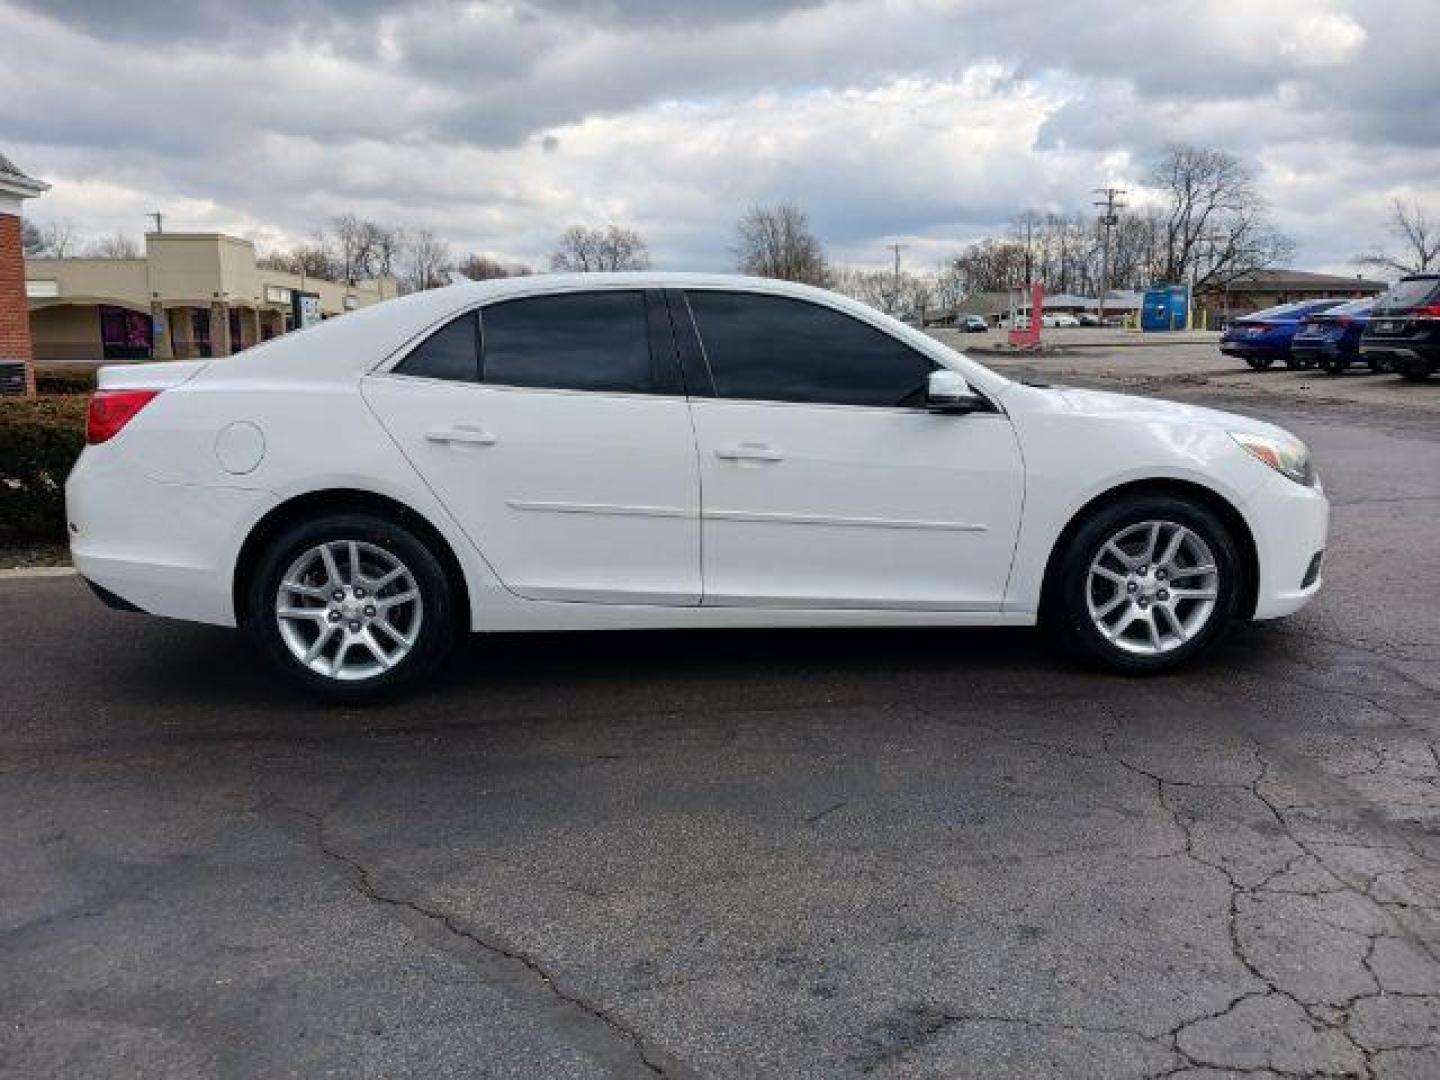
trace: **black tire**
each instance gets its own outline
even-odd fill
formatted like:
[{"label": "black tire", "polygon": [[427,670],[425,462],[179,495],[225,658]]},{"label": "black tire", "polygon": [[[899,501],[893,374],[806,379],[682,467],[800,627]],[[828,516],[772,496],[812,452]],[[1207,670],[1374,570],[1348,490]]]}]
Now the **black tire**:
[{"label": "black tire", "polygon": [[1399,369],[1400,374],[1408,381],[1417,382],[1425,381],[1430,375],[1432,370],[1430,365],[1422,361],[1411,361]]},{"label": "black tire", "polygon": [[1265,370],[1269,368],[1273,365],[1274,360],[1273,356],[1257,354],[1247,354],[1244,358],[1246,363],[1253,369],[1258,370]]},{"label": "black tire", "polygon": [[1291,353],[1287,353],[1284,358],[1284,366],[1289,370],[1304,370],[1310,368],[1311,364]]},{"label": "black tire", "polygon": [[1365,360],[1369,370],[1372,374],[1382,374],[1387,370],[1387,366],[1381,359],[1374,357],[1370,357]]},{"label": "black tire", "polygon": [[[247,586],[247,616],[244,628],[261,652],[283,677],[305,690],[331,700],[355,703],[377,699],[402,685],[428,675],[445,659],[454,643],[457,630],[456,606],[450,581],[435,552],[408,529],[387,518],[364,512],[335,512],[293,524],[274,538],[260,555]],[[418,628],[409,651],[386,670],[361,678],[341,680],[314,670],[292,652],[281,631],[276,605],[283,576],[297,559],[320,544],[352,542],[378,550],[402,565],[412,578],[418,595]]]},{"label": "black tire", "polygon": [[1348,364],[1343,358],[1335,357],[1327,357],[1319,362],[1319,366],[1327,375],[1334,376],[1339,376],[1343,374],[1348,366]]},{"label": "black tire", "polygon": [[[1042,605],[1041,624],[1050,640],[1067,653],[1087,665],[1137,676],[1173,670],[1195,660],[1216,642],[1234,617],[1244,588],[1244,568],[1226,525],[1206,506],[1181,497],[1164,495],[1135,495],[1101,506],[1086,518],[1057,555]],[[1154,521],[1169,522],[1184,526],[1203,540],[1215,558],[1216,582],[1214,606],[1208,618],[1189,639],[1163,652],[1148,654],[1129,651],[1105,637],[1090,616],[1088,594],[1091,563],[1110,539],[1132,526]]]}]

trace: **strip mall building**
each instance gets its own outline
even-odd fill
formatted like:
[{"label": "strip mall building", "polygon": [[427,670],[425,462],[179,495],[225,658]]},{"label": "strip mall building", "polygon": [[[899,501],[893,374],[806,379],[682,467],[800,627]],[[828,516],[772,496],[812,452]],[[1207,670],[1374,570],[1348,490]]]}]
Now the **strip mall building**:
[{"label": "strip mall building", "polygon": [[213,233],[147,233],[144,257],[131,259],[31,258],[25,262],[25,287],[35,362],[147,359],[187,359],[228,355],[280,334],[396,296],[394,280],[345,284],[258,267],[254,246],[245,239]]}]

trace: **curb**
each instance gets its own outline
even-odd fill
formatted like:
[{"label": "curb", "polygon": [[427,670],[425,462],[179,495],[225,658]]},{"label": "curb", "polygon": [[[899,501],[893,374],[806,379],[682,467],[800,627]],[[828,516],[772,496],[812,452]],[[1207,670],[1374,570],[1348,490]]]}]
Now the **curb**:
[{"label": "curb", "polygon": [[18,579],[57,578],[77,575],[77,570],[72,566],[46,566],[35,567],[0,569],[0,581]]}]

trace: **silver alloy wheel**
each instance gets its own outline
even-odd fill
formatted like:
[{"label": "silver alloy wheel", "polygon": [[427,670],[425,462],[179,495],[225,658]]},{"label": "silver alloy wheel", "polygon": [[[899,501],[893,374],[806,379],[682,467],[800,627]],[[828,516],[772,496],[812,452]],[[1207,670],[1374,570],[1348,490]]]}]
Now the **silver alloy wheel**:
[{"label": "silver alloy wheel", "polygon": [[1106,541],[1092,561],[1085,585],[1088,611],[1096,628],[1105,639],[1125,651],[1142,655],[1160,655],[1180,647],[1200,633],[1213,616],[1218,598],[1219,572],[1215,558],[1207,542],[1190,528],[1172,521],[1147,521],[1125,527]]},{"label": "silver alloy wheel", "polygon": [[355,541],[331,541],[311,547],[293,561],[282,577],[275,601],[275,613],[281,638],[297,661],[321,675],[343,681],[355,681],[375,677],[395,667],[412,651],[418,639],[424,614],[422,599],[413,573],[391,552],[372,544]]}]

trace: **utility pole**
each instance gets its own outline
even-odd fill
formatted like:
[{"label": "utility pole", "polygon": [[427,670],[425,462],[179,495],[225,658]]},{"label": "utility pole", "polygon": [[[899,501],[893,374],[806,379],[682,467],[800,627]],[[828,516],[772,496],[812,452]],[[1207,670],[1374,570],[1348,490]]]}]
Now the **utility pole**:
[{"label": "utility pole", "polygon": [[1117,210],[1124,208],[1125,203],[1119,199],[1128,192],[1111,186],[1098,189],[1094,189],[1096,194],[1102,195],[1104,199],[1095,201],[1094,206],[1103,207],[1103,213],[1100,219],[1102,230],[1102,261],[1098,317],[1103,325],[1105,315],[1105,303],[1109,287],[1109,278],[1111,239],[1111,231],[1118,223]]},{"label": "utility pole", "polygon": [[145,215],[153,220],[155,225],[154,232],[158,234],[163,232],[163,214],[160,212],[151,212]]},{"label": "utility pole", "polygon": [[897,242],[887,246],[893,251],[894,267],[893,289],[890,314],[895,314],[893,309],[899,305],[901,291],[901,251],[907,246]]}]

